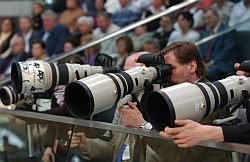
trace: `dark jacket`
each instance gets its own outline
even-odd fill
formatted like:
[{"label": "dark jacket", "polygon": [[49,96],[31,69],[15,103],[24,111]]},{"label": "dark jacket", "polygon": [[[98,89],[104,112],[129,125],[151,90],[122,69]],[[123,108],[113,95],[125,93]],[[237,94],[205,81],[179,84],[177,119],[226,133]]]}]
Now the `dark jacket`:
[{"label": "dark jacket", "polygon": [[[58,24],[59,25],[56,25],[54,29],[51,31],[49,36],[46,42],[46,48],[48,56],[57,55],[63,52],[63,47],[65,38],[66,38],[71,35],[70,34],[68,28],[66,26]],[[40,34],[40,35],[41,40],[44,34],[45,34],[45,30],[42,30]]]},{"label": "dark jacket", "polygon": [[[208,69],[208,79],[211,81],[222,79],[226,77],[235,73],[234,68],[234,63],[237,62],[237,57],[235,49],[235,33],[236,32],[232,31],[228,33],[214,39],[209,42],[200,45],[200,52],[203,59],[204,59],[210,45],[211,52],[210,55],[210,62],[211,60],[214,62],[212,66]],[[202,32],[201,33],[201,39],[206,37],[210,35],[211,31],[210,30],[206,30]],[[224,30],[228,28],[228,26],[222,23],[219,27],[218,32],[224,31]]]},{"label": "dark jacket", "polygon": [[13,37],[15,33],[13,31],[12,33],[0,46],[0,55],[6,51],[9,47],[10,45],[10,41],[12,37]]},{"label": "dark jacket", "polygon": [[[40,39],[40,35],[38,31],[33,30],[32,33],[32,34],[29,40],[29,48],[30,50],[28,54],[31,56],[32,54],[32,49],[31,51],[32,47],[31,49],[32,43],[35,39],[36,40]],[[23,33],[20,32],[16,33],[24,39],[24,37]]]},{"label": "dark jacket", "polygon": [[4,74],[8,68],[12,65],[13,62],[24,61],[28,58],[28,54],[24,53],[17,56],[12,54],[11,54],[6,58],[2,61],[1,60],[0,69],[0,74]]}]

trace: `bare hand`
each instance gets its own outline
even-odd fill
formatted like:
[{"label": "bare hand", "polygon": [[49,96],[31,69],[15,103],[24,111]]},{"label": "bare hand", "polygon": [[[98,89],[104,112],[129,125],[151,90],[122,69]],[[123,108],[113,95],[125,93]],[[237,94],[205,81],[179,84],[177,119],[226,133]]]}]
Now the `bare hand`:
[{"label": "bare hand", "polygon": [[55,162],[55,157],[52,151],[52,148],[51,147],[47,147],[44,152],[44,153],[42,157],[42,161],[45,162]]},{"label": "bare hand", "polygon": [[215,141],[220,142],[224,140],[223,133],[221,127],[202,125],[197,122],[195,122],[191,120],[176,120],[175,123],[178,127],[174,128],[170,128],[166,127],[165,130],[160,132],[160,136],[167,138],[172,138],[177,145],[182,148],[186,148],[194,146],[202,142],[209,141]]},{"label": "bare hand", "polygon": [[241,71],[240,68],[240,64],[238,63],[237,62],[234,66],[234,67],[237,71],[236,74],[240,76],[249,76],[249,73],[244,71]]},{"label": "bare hand", "polygon": [[143,117],[141,113],[138,109],[135,104],[129,101],[128,102],[128,106],[129,106],[128,110],[127,108],[119,108],[119,111],[121,115],[122,121],[122,125],[129,127],[139,128],[143,123],[144,121]]},{"label": "bare hand", "polygon": [[[76,133],[73,133],[73,135],[70,143],[70,147],[73,148],[77,148],[75,149],[79,148],[83,151],[85,152],[88,151],[89,147],[89,145],[87,141],[87,139],[84,133],[80,132]],[[72,130],[68,131],[68,135],[71,136],[72,131],[70,131]]]}]

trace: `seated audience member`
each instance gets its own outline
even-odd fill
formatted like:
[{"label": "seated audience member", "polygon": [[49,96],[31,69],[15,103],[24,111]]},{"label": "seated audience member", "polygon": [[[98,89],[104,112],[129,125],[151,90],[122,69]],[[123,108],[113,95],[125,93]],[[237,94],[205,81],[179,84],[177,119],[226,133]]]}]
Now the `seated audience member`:
[{"label": "seated audience member", "polygon": [[132,5],[132,0],[119,0],[120,4],[120,8],[119,8],[113,13],[112,18],[112,22],[120,27],[123,27],[128,25],[140,19],[140,13],[136,12],[138,11],[133,10]]},{"label": "seated audience member", "polygon": [[9,49],[10,43],[10,41],[13,36],[15,32],[14,31],[15,26],[14,21],[10,18],[3,18],[2,22],[1,22],[0,39],[0,58],[3,59],[5,58],[9,55],[10,51],[10,47]]},{"label": "seated audience member", "polygon": [[63,25],[67,26],[70,32],[71,33],[72,33],[76,32],[77,28],[77,26],[76,22],[79,17],[83,15],[83,13],[80,7],[79,8],[78,0],[66,0],[66,3],[67,9],[61,13],[60,17],[58,22]]},{"label": "seated audience member", "polygon": [[[230,17],[229,22],[228,21],[229,26],[232,26],[241,22],[246,21],[246,20],[250,18],[250,0],[243,0],[234,5],[232,10],[231,13]],[[242,25],[235,30],[239,31],[248,31],[250,30],[250,26],[249,19],[248,22],[243,25]]]},{"label": "seated audience member", "polygon": [[232,6],[233,8],[234,3],[226,0],[214,0],[214,2],[212,6],[212,8],[216,10],[220,16],[222,23],[227,24],[228,24],[229,19],[231,11],[232,11]]},{"label": "seated audience member", "polygon": [[[161,136],[167,138],[172,138],[177,145],[182,148],[186,148],[195,146],[203,142],[211,141],[218,142],[223,142],[221,141],[230,142],[236,142],[250,144],[250,124],[232,125],[217,126],[203,125],[191,120],[186,119],[188,120],[175,120],[175,125],[178,127],[174,128],[170,128],[166,127],[163,132],[162,130],[160,133]],[[235,67],[238,71],[237,70],[237,75],[242,75],[249,76],[249,73],[243,71],[239,71],[239,68],[240,64],[236,63]],[[250,121],[250,113],[247,114],[248,122]]]},{"label": "seated audience member", "polygon": [[77,32],[76,36],[80,41],[81,37],[82,37],[86,35],[92,34],[94,23],[94,21],[92,17],[90,16],[82,16],[77,19],[77,23],[78,33]]},{"label": "seated audience member", "polygon": [[[172,84],[176,84],[184,82],[189,82],[194,83],[198,81],[206,81],[205,74],[205,67],[200,56],[197,48],[194,44],[187,42],[176,42],[162,50],[164,57],[165,63],[171,64],[173,66],[173,70],[169,80]],[[88,139],[83,132],[73,133],[73,137],[71,143],[71,147],[76,148],[80,148],[82,153],[83,157],[89,160],[100,156],[105,157],[109,157],[113,155],[113,162],[114,161],[118,160],[125,161],[136,161],[135,158],[134,153],[136,146],[135,142],[138,140],[132,135],[126,136],[117,132],[109,142],[98,139]],[[151,139],[147,139],[147,137],[143,137],[143,141],[147,143],[146,151],[146,155],[141,157],[146,157],[146,162],[153,161],[155,162],[160,161],[174,161],[179,162],[186,161],[190,162],[199,161],[219,161],[227,161],[229,160],[225,151],[218,150],[202,147],[196,147],[188,149],[180,149],[170,141]],[[118,107],[112,124],[120,124],[125,126],[146,129],[144,117],[143,104],[139,103],[140,111],[133,103],[128,101],[129,108],[124,109],[118,102]],[[221,109],[217,112],[200,122],[204,123],[208,123],[212,124],[213,120],[220,116],[219,114],[225,114],[227,113],[225,109]],[[123,142],[119,144],[120,141],[125,141],[125,152],[127,156],[123,156],[122,151],[121,154],[120,159],[114,157],[118,153]],[[142,148],[141,154],[145,153]],[[70,136],[71,131],[67,132]],[[123,99],[127,101],[126,98]]]},{"label": "seated audience member", "polygon": [[[225,78],[226,77],[233,74],[234,72],[233,66],[237,59],[235,48],[235,36],[234,31],[232,31],[228,33],[214,39],[206,43],[204,43],[200,45],[200,49],[201,55],[205,62],[208,69],[208,78],[210,81],[214,81]],[[210,35],[211,34],[220,32],[225,30],[228,26],[224,24],[220,21],[220,19],[219,15],[216,10],[212,9],[209,9],[205,11],[204,17],[207,28],[208,29],[201,32],[201,37],[204,38]]]},{"label": "seated audience member", "polygon": [[32,54],[32,58],[28,60],[45,60],[47,59],[46,50],[46,46],[44,42],[40,40],[34,40],[31,45]]},{"label": "seated audience member", "polygon": [[106,8],[105,10],[105,4],[107,0],[95,0],[95,9],[97,13],[100,12],[105,12]]},{"label": "seated audience member", "polygon": [[188,8],[186,8],[193,16],[193,29],[195,29],[197,31],[203,30],[204,28],[204,22],[203,17],[204,11],[201,7],[200,9],[200,4],[203,2],[201,1],[194,3],[186,7]]},{"label": "seated audience member", "polygon": [[[151,0],[151,5],[143,12],[141,17],[142,19],[149,16],[159,13],[165,10],[166,9],[165,5],[165,1],[163,0]],[[147,30],[150,32],[157,30],[159,27],[159,23],[160,19],[161,18],[157,19],[146,24],[147,26]]]},{"label": "seated audience member", "polygon": [[165,47],[167,45],[169,38],[170,35],[173,31],[172,21],[170,16],[164,15],[166,16],[161,17],[160,24],[160,28],[159,28],[154,32],[153,36],[154,38],[159,40],[160,46],[161,49]]},{"label": "seated audience member", "polygon": [[74,49],[74,48],[79,46],[80,44],[76,38],[74,37],[69,37],[65,39],[64,42],[63,52],[68,52]]},{"label": "seated audience member", "polygon": [[143,51],[145,51],[151,53],[158,53],[160,51],[160,47],[158,41],[155,39],[151,39],[153,40],[149,40],[144,43],[143,47]]},{"label": "seated audience member", "polygon": [[40,34],[41,39],[45,42],[46,46],[46,49],[48,56],[57,55],[63,52],[63,45],[65,38],[66,38],[70,35],[67,27],[59,24],[57,22],[57,15],[51,10],[46,10],[43,14],[42,16],[43,20],[43,29]]},{"label": "seated audience member", "polygon": [[105,8],[107,13],[112,14],[117,10],[120,6],[119,0],[107,0],[105,4]]},{"label": "seated audience member", "polygon": [[140,26],[134,29],[134,32],[130,33],[129,36],[133,42],[135,52],[136,51],[141,51],[143,47],[143,45],[145,42],[146,41],[151,40],[152,38],[152,33],[148,32],[147,31],[147,26],[145,25],[141,25],[143,26]]},{"label": "seated audience member", "polygon": [[[84,50],[83,57],[83,59],[85,63],[90,65],[94,65],[94,62],[97,54],[100,53],[100,44],[96,44],[98,45],[95,45]],[[83,36],[81,39],[81,45],[86,45],[87,43],[91,43],[90,42],[95,40],[95,37],[92,35],[85,35],[87,36]]]},{"label": "seated audience member", "polygon": [[43,27],[42,15],[44,8],[44,3],[41,1],[34,1],[32,4],[33,17],[32,18],[33,25],[33,29],[38,31],[42,29]]},{"label": "seated audience member", "polygon": [[3,60],[0,65],[0,78],[2,79],[6,77],[4,76],[10,75],[11,71],[11,67],[12,63],[20,61],[24,61],[28,58],[28,54],[25,53],[25,44],[23,38],[19,36],[15,35],[16,36],[13,36],[10,42],[10,46],[11,50],[10,55]]},{"label": "seated audience member", "polygon": [[[97,40],[98,39],[104,37],[106,35],[119,30],[120,28],[120,27],[112,23],[111,19],[109,14],[105,12],[102,12],[97,15],[97,27],[93,32],[93,34]],[[116,38],[111,38],[101,43],[101,52],[104,53],[111,54],[116,52],[115,44]]]},{"label": "seated audience member", "polygon": [[115,66],[118,70],[123,70],[123,69],[125,62],[126,58],[131,54],[131,51],[132,53],[134,49],[133,48],[133,43],[131,39],[129,37],[125,36],[123,36],[119,37],[116,41],[117,53],[118,55],[116,59]]},{"label": "seated audience member", "polygon": [[169,37],[168,44],[169,44],[176,41],[186,41],[193,42],[193,43],[199,40],[200,38],[200,36],[198,32],[194,31],[192,27],[193,25],[193,16],[190,12],[184,11],[182,12],[180,12],[177,18],[177,22],[179,27],[179,30],[175,30],[171,33]]},{"label": "seated audience member", "polygon": [[38,31],[33,30],[32,27],[32,19],[30,17],[26,16],[23,16],[19,18],[19,30],[18,35],[22,37],[24,39],[25,43],[25,52],[31,55],[31,45],[33,40],[35,40],[39,39],[39,35]]}]

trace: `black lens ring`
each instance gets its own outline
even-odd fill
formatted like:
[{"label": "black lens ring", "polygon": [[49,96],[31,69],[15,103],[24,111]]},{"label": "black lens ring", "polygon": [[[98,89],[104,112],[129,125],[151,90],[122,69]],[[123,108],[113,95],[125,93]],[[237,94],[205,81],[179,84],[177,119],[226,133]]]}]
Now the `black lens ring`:
[{"label": "black lens ring", "polygon": [[120,79],[123,85],[124,92],[122,98],[126,96],[124,95],[127,95],[127,85],[125,80],[122,76],[122,75],[118,73],[114,74]]},{"label": "black lens ring", "polygon": [[117,90],[117,95],[118,95],[116,100],[115,103],[117,103],[121,98],[121,91],[120,86],[118,82],[115,77],[110,74],[106,73],[108,74],[104,74],[106,75],[112,79],[116,86]]},{"label": "black lens ring", "polygon": [[213,112],[216,111],[219,107],[219,97],[216,90],[212,84],[208,82],[207,83],[203,83],[205,84],[210,88],[214,96],[215,100],[215,106],[214,107]]},{"label": "black lens ring", "polygon": [[[167,126],[172,127],[176,126],[175,125],[174,121],[176,120],[176,116],[175,111],[173,104],[171,100],[167,94],[161,91],[156,91],[158,92],[153,91],[152,93],[151,91],[148,98],[152,98],[150,96],[158,93],[160,95],[164,98],[164,100],[167,104],[166,108],[168,107],[169,116],[165,117],[169,119],[169,125],[160,126],[158,120],[157,122],[153,120],[152,119],[151,113],[150,111],[149,104],[153,104],[152,103],[148,101],[150,100],[147,100],[146,105],[146,111],[148,118],[150,122],[153,126],[154,127],[159,131],[165,130],[163,129]],[[155,106],[157,106],[156,104]]]},{"label": "black lens ring", "polygon": [[[22,81],[23,83],[22,72],[21,67],[18,62],[16,62],[18,63],[14,62],[11,67],[11,79],[13,87],[16,89],[17,93],[21,93],[22,91],[23,86]],[[16,77],[20,77],[18,78],[16,80]]]},{"label": "black lens ring", "polygon": [[211,107],[211,103],[208,93],[204,87],[199,83],[194,83],[198,86],[196,87],[199,87],[203,94],[205,98],[206,104],[206,111],[204,117],[208,116],[210,112]]},{"label": "black lens ring", "polygon": [[225,107],[228,102],[228,97],[226,89],[223,84],[217,81],[211,83],[218,89],[220,96],[220,100],[221,100],[219,108],[221,108]]},{"label": "black lens ring", "polygon": [[57,67],[58,65],[59,77],[59,81],[58,85],[67,85],[69,81],[69,72],[66,64],[58,64]]},{"label": "black lens ring", "polygon": [[125,79],[127,83],[128,89],[128,90],[127,94],[131,94],[133,92],[134,86],[133,81],[130,75],[125,72],[120,72],[119,74],[123,76]]},{"label": "black lens ring", "polygon": [[[77,82],[73,82],[68,85],[65,90],[65,104],[68,109],[72,115],[78,118],[86,118],[91,116],[91,115],[94,111],[94,98],[90,90],[86,84],[79,81],[75,81]],[[69,97],[67,96],[71,96],[71,93],[67,91],[69,90],[67,89],[72,89],[69,87],[72,87],[70,86],[74,84],[78,84],[83,87],[89,97],[90,101],[89,99],[90,103],[89,101],[90,105],[89,106],[90,110],[89,114],[85,115],[82,115],[77,113],[73,111],[72,107],[69,106],[68,101]]]},{"label": "black lens ring", "polygon": [[51,63],[49,63],[51,68],[52,74],[52,88],[56,86],[57,82],[57,77],[55,64]]}]

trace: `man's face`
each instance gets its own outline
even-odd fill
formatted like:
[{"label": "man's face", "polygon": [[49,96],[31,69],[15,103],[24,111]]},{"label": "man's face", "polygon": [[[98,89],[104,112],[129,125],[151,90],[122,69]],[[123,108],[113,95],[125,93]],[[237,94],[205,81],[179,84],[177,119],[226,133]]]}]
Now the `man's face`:
[{"label": "man's face", "polygon": [[215,15],[214,14],[213,12],[209,10],[210,11],[207,11],[204,15],[205,22],[207,26],[211,29],[214,29],[215,27],[219,21],[219,17]]},{"label": "man's face", "polygon": [[56,22],[55,18],[54,18],[50,16],[47,16],[43,18],[43,25],[45,30],[49,32],[50,32],[54,29]]},{"label": "man's face", "polygon": [[110,20],[107,20],[104,16],[101,16],[97,17],[97,26],[103,31],[104,31],[108,28],[110,24]]},{"label": "man's face", "polygon": [[185,82],[191,82],[190,75],[190,69],[188,65],[189,64],[180,64],[177,60],[176,56],[174,55],[173,51],[169,51],[168,53],[164,55],[164,58],[165,64],[170,64],[172,68],[172,73],[169,79],[170,84],[174,84],[173,85]]},{"label": "man's face", "polygon": [[38,58],[44,55],[45,51],[39,43],[36,43],[32,45],[32,55],[34,58]]},{"label": "man's face", "polygon": [[179,26],[181,29],[185,28],[189,28],[190,24],[190,23],[191,22],[186,19],[181,15],[179,15],[177,21],[179,25]]},{"label": "man's face", "polygon": [[11,43],[12,50],[12,54],[17,55],[22,54],[24,51],[24,42],[19,38],[13,38],[12,42]]},{"label": "man's face", "polygon": [[31,21],[29,19],[25,18],[21,18],[19,21],[19,27],[21,31],[26,33],[27,32],[31,29]]}]

